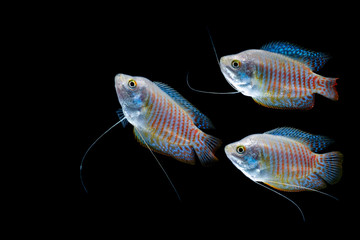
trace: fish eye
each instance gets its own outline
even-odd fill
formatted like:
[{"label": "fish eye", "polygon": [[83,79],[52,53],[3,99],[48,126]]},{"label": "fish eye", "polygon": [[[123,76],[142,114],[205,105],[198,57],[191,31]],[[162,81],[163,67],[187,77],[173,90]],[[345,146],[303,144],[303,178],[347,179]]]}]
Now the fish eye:
[{"label": "fish eye", "polygon": [[240,68],[241,64],[241,62],[240,61],[235,59],[235,61],[234,59],[231,63],[231,66],[236,69]]},{"label": "fish eye", "polygon": [[240,154],[243,154],[245,152],[246,148],[243,146],[239,146],[236,148],[236,152]]},{"label": "fish eye", "polygon": [[135,80],[131,79],[128,81],[128,86],[132,89],[136,88],[137,84]]}]

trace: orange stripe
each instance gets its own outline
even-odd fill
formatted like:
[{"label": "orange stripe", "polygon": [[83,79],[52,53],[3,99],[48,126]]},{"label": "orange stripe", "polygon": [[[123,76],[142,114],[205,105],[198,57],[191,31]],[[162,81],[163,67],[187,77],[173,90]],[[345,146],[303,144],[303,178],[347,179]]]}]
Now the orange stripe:
[{"label": "orange stripe", "polygon": [[[276,79],[272,79],[273,83],[273,87],[272,92],[274,97],[278,97],[280,92],[279,90],[281,89],[281,78],[274,78]],[[270,74],[269,74],[270,76],[272,75]],[[276,62],[275,63],[276,65]]]},{"label": "orange stripe", "polygon": [[[287,152],[285,148],[283,151],[284,151],[286,159],[287,159],[290,164],[290,161],[291,160],[289,155],[288,150]],[[289,172],[290,174],[290,170],[289,168]],[[289,163],[289,167],[290,165]],[[293,164],[292,165],[293,167]]]},{"label": "orange stripe", "polygon": [[157,103],[158,105],[158,99],[155,94],[152,95],[153,99],[153,102],[152,107],[149,114],[151,114],[151,117],[149,121],[150,126],[152,129],[152,126],[157,116],[156,113],[158,107]]},{"label": "orange stripe", "polygon": [[301,152],[300,145],[298,144],[296,144],[297,153],[297,157],[299,162],[301,166],[301,178],[303,178],[305,174],[306,165],[305,164],[304,158],[302,157]]},{"label": "orange stripe", "polygon": [[291,143],[289,145],[289,151],[291,160],[292,158],[293,164],[296,168],[296,178],[300,177],[299,176],[299,168],[297,160],[295,155],[293,151],[293,147]]},{"label": "orange stripe", "polygon": [[152,129],[156,129],[156,127],[158,124],[159,119],[161,115],[161,112],[159,111],[161,108],[162,104],[162,100],[163,100],[161,96],[159,95],[157,95],[156,110],[153,114],[155,115],[155,118],[152,123],[151,126]]},{"label": "orange stripe", "polygon": [[267,91],[267,92],[271,94],[273,93],[271,87],[272,81],[274,81],[274,79],[272,79],[269,73],[268,63],[268,59],[266,58],[265,57],[264,72],[265,73],[264,80],[265,78],[268,86]]},{"label": "orange stripe", "polygon": [[282,175],[280,176],[284,177],[285,175],[286,168],[285,167],[285,163],[286,159],[282,157],[281,153],[278,148],[278,144],[276,144],[276,149],[277,155],[279,159],[281,162],[281,173]]},{"label": "orange stripe", "polygon": [[296,92],[296,87],[294,83],[291,78],[291,70],[288,64],[289,64],[289,61],[287,61],[284,63],[285,75],[285,82],[289,83],[288,89],[289,88],[287,95],[288,98],[291,98],[292,93],[295,92]]},{"label": "orange stripe", "polygon": [[301,78],[301,71],[300,66],[301,65],[297,64],[295,66],[295,72],[297,72],[297,74],[296,74],[295,75],[295,79],[296,77],[296,75],[297,75],[297,79],[298,78],[300,82],[304,82],[304,84],[306,79]]},{"label": "orange stripe", "polygon": [[183,135],[182,133],[183,138],[182,140],[184,141],[180,142],[179,143],[179,144],[184,145],[186,143],[186,139],[188,135],[189,125],[190,124],[189,121],[189,117],[185,115],[187,114],[185,113],[184,112],[183,117],[184,124],[182,128],[183,128]]},{"label": "orange stripe", "polygon": [[293,148],[294,156],[294,163],[297,169],[297,175],[298,173],[297,177],[301,176],[302,168],[300,161],[299,154],[298,144],[297,143],[293,143],[292,150]]},{"label": "orange stripe", "polygon": [[302,159],[304,163],[304,176],[306,177],[308,174],[309,167],[308,166],[308,158],[307,158],[304,150],[304,146],[300,145],[302,146],[299,146],[300,150],[300,154],[301,154],[300,156]]},{"label": "orange stripe", "polygon": [[296,97],[300,95],[301,87],[301,80],[296,78],[295,75],[295,71],[293,62],[292,61],[290,62],[291,66],[290,77],[292,82],[294,82],[295,90],[294,97]]},{"label": "orange stripe", "polygon": [[184,113],[182,109],[179,108],[178,111],[177,115],[178,123],[177,121],[178,129],[174,143],[177,144],[179,144],[180,140],[182,140],[184,135],[184,131],[185,121],[183,117]]},{"label": "orange stripe", "polygon": [[[167,102],[165,110],[166,111],[164,117],[162,126],[159,134],[161,137],[165,129],[169,129],[171,133],[173,129],[172,129],[170,125],[171,125],[172,118],[174,118],[173,111],[173,105],[167,98],[166,101],[167,99],[166,103]],[[164,133],[163,137],[166,137],[166,131],[165,134]],[[169,125],[168,123],[169,120]]]},{"label": "orange stripe", "polygon": [[168,104],[165,98],[164,100],[164,104],[162,105],[163,109],[159,120],[156,126],[157,132],[159,136],[161,134],[159,133],[163,130],[164,124],[164,118],[165,118],[167,114],[166,115],[166,111],[168,108]]}]

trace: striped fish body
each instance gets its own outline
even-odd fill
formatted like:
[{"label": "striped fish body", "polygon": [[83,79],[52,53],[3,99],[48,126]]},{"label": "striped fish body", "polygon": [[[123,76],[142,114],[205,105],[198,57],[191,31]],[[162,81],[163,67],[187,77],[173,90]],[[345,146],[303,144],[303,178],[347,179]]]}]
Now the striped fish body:
[{"label": "striped fish body", "polygon": [[[208,118],[200,112],[177,92],[166,84],[153,82],[147,79],[127,76],[124,81],[124,84],[117,87],[118,92],[128,91],[125,83],[130,79],[135,81],[141,97],[137,97],[136,104],[130,103],[135,97],[131,97],[128,100],[123,93],[118,94],[120,103],[122,106],[122,111],[127,120],[134,126],[134,133],[136,138],[142,145],[150,147],[153,151],[170,156],[180,161],[190,164],[195,164],[195,153],[204,166],[218,159],[213,153],[220,143],[218,139],[205,133],[201,129],[207,129],[212,128],[212,124]],[[137,103],[138,107],[134,107]]]},{"label": "striped fish body", "polygon": [[[323,154],[315,153],[322,150],[331,142],[328,138],[321,136],[315,136],[293,128],[279,128],[262,134],[257,134],[251,135],[233,144],[227,146],[225,150],[231,161],[247,176],[255,181],[260,181],[277,189],[285,191],[301,191],[315,189],[319,190],[325,188],[328,184],[334,184],[340,180],[342,172],[342,154],[339,152],[332,152]],[[242,152],[236,152],[236,147],[242,146],[245,150]]]},{"label": "striped fish body", "polygon": [[[247,96],[251,97],[258,103],[266,107],[282,109],[311,109],[314,105],[314,94],[317,93],[336,101],[339,97],[335,88],[336,82],[336,78],[325,78],[313,72],[313,70],[318,69],[325,63],[327,58],[325,55],[303,50],[305,55],[311,55],[307,58],[293,55],[301,50],[290,52],[283,52],[276,48],[264,46],[264,49],[256,50],[249,50],[233,55],[226,56],[221,59],[222,72],[233,87]],[[238,62],[234,69],[234,60]]]}]

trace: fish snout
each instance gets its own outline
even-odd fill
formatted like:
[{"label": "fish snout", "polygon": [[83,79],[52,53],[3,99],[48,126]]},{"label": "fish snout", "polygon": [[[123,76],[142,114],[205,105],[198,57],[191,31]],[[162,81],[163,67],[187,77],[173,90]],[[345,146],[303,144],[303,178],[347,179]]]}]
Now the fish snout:
[{"label": "fish snout", "polygon": [[228,57],[225,56],[221,57],[219,61],[220,69],[224,70],[226,67],[228,60],[227,62],[227,58]]},{"label": "fish snout", "polygon": [[232,145],[234,144],[229,144],[225,146],[224,150],[227,156],[231,161],[235,161],[237,160],[235,154],[236,156],[235,147]]},{"label": "fish snout", "polygon": [[232,149],[231,145],[226,145],[224,149],[225,152],[227,156],[231,153],[231,149]]},{"label": "fish snout", "polygon": [[120,73],[116,75],[115,78],[115,86],[118,87],[122,84],[121,83],[125,81],[125,75]]}]

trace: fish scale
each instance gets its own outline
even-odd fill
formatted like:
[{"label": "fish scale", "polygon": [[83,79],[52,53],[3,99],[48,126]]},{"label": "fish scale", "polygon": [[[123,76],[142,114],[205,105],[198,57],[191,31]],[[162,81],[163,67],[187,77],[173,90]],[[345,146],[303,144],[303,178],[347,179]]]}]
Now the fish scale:
[{"label": "fish scale", "polygon": [[[274,97],[272,98],[292,97],[294,98],[311,94],[310,89],[304,86],[310,86],[309,81],[309,77],[310,73],[308,69],[300,68],[295,60],[289,59],[282,59],[281,55],[274,58],[270,57],[266,58],[259,58],[259,62],[258,71],[262,72],[258,79],[260,83],[265,82],[264,86],[267,86],[267,88],[262,88],[265,94]],[[295,74],[300,70],[300,78]]]}]

